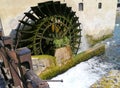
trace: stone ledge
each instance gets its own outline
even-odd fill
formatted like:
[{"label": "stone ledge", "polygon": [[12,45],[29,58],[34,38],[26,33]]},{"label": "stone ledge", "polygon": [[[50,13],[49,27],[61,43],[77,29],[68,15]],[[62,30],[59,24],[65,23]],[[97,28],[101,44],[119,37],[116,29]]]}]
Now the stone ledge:
[{"label": "stone ledge", "polygon": [[120,88],[120,71],[118,70],[111,70],[108,74],[103,77],[98,81],[89,88]]},{"label": "stone ledge", "polygon": [[104,53],[105,51],[105,45],[103,44],[99,44],[101,45],[96,46],[85,51],[78,54],[72,58],[68,60],[66,64],[61,65],[63,66],[58,66],[56,63],[56,66],[49,68],[40,73],[39,76],[41,79],[46,79],[44,80],[49,79],[50,79],[58,75],[63,73],[71,68],[75,66],[81,62],[85,61],[95,56],[98,56]]}]

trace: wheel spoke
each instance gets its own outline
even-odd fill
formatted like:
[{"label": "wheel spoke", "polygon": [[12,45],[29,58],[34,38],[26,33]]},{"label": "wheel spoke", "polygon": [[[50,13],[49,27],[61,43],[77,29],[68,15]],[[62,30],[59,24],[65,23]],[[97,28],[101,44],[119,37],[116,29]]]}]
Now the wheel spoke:
[{"label": "wheel spoke", "polygon": [[[19,34],[20,33],[22,35],[15,35],[18,37],[14,39],[19,42],[18,43],[18,47],[22,47],[26,46],[30,48],[32,52],[32,54],[38,55],[39,54],[49,54],[54,55],[54,52],[55,46],[53,42],[56,39],[62,39],[67,37],[70,41],[70,45],[73,51],[73,53],[77,53],[79,46],[81,42],[81,31],[80,24],[78,20],[80,18],[76,17],[74,10],[73,12],[72,9],[73,8],[67,6],[65,3],[60,3],[60,1],[55,1],[57,2],[51,1],[46,1],[48,2],[38,3],[38,6],[31,7],[31,10],[27,12],[24,13],[25,15],[21,21],[20,19],[20,24],[21,24],[17,29],[17,33],[15,34]],[[19,40],[17,40],[18,39],[19,37]],[[30,22],[31,21],[33,22]]]}]

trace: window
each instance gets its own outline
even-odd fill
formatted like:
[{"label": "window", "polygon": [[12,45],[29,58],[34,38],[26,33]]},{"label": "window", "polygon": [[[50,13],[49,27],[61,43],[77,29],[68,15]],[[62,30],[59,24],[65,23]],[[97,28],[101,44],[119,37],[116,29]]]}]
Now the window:
[{"label": "window", "polygon": [[83,11],[83,3],[79,3],[79,11]]},{"label": "window", "polygon": [[101,9],[102,7],[102,3],[98,3],[98,9]]}]

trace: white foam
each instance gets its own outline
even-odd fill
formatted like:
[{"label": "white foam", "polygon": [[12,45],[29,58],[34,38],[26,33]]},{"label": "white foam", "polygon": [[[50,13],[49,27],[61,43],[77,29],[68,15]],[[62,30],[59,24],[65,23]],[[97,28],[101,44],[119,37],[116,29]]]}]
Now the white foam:
[{"label": "white foam", "polygon": [[62,83],[53,83],[49,82],[50,88],[88,88],[95,82],[99,79],[102,78],[100,77],[108,71],[104,69],[108,68],[106,69],[111,68],[112,68],[112,65],[107,63],[105,64],[101,61],[100,61],[101,59],[97,57],[95,57],[85,62],[83,62],[72,68],[63,74],[60,75],[52,79],[52,80],[56,80],[63,79],[64,82]]},{"label": "white foam", "polygon": [[120,26],[120,24],[116,24],[116,26]]}]

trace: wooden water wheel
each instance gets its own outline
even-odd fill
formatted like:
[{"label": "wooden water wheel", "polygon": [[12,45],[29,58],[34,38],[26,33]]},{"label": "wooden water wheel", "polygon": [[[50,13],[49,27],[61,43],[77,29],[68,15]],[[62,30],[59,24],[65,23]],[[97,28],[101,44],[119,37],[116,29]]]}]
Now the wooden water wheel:
[{"label": "wooden water wheel", "polygon": [[54,53],[55,48],[56,48],[53,42],[54,42],[55,39],[61,39],[65,37],[67,37],[68,40],[69,38],[69,44],[71,47],[73,53],[76,54],[78,51],[81,40],[81,31],[80,24],[78,20],[78,17],[76,16],[74,11],[72,11],[71,7],[67,7],[65,3],[61,3],[58,1],[55,2],[51,1],[47,1],[49,2],[39,3],[38,4],[38,5],[30,8],[32,9],[30,10],[29,11],[24,13],[26,15],[20,21],[18,28],[15,30],[17,31],[16,35],[15,42],[18,48],[19,47],[23,47],[27,46],[30,50],[31,49],[33,55],[46,54],[48,54],[53,55]]}]

